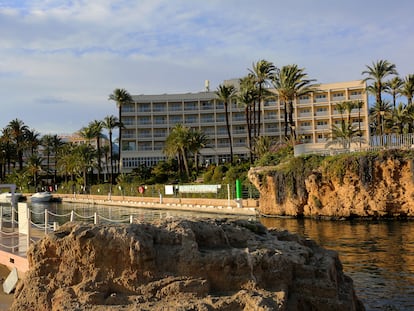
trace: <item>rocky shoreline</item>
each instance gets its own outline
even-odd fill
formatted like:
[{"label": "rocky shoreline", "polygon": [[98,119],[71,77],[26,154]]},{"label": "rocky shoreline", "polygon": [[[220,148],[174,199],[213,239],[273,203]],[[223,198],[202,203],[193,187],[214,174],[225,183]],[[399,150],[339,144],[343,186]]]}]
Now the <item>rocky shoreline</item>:
[{"label": "rocky shoreline", "polygon": [[68,223],[30,247],[28,254],[30,269],[25,278],[18,286],[12,310],[107,310],[306,310],[365,310],[361,302],[356,296],[351,279],[344,274],[337,253],[320,247],[314,242],[286,232],[266,228],[258,222],[243,220],[194,220],[166,219],[153,222],[139,222],[127,225],[93,225],[77,223]]}]

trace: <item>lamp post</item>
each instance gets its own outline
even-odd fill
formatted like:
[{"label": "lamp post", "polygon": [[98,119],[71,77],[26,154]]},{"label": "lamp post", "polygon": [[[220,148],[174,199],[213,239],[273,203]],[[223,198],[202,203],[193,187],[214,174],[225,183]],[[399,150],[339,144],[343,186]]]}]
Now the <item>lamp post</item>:
[{"label": "lamp post", "polygon": [[292,123],[291,128],[292,144],[294,145],[296,140],[295,127],[294,123],[293,125]]},{"label": "lamp post", "polygon": [[381,128],[381,146],[385,145],[384,144],[384,136],[383,138],[384,132],[384,118],[385,112],[384,110],[380,110],[380,114]]}]

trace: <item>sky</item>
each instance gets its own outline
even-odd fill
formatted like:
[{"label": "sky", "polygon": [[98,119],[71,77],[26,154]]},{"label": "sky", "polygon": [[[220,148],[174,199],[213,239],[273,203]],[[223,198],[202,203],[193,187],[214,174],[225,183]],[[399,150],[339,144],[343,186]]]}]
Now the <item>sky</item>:
[{"label": "sky", "polygon": [[117,88],[125,88],[131,95],[198,92],[204,90],[205,79],[210,81],[210,89],[214,90],[226,79],[240,78],[246,75],[254,62],[263,59],[270,61],[278,68],[292,63],[304,68],[309,77],[320,83],[329,83],[363,79],[362,71],[377,60],[384,59],[395,64],[401,77],[414,73],[414,0],[346,0],[168,0],[0,0],[0,130],[16,118],[42,135],[74,133],[94,120],[102,120],[105,116],[118,114],[116,104],[107,97]]}]

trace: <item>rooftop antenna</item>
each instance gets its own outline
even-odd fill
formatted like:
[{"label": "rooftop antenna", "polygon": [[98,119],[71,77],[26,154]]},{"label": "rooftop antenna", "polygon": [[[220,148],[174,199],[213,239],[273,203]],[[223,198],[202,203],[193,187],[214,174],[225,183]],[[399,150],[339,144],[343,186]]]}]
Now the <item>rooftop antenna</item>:
[{"label": "rooftop antenna", "polygon": [[210,90],[210,81],[209,80],[205,80],[205,92],[209,92]]}]

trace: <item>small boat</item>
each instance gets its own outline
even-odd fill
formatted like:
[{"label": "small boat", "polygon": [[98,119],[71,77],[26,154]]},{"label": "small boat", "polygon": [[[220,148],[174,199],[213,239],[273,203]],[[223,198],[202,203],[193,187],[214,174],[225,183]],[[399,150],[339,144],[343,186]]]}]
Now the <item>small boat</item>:
[{"label": "small boat", "polygon": [[[10,203],[12,202],[12,198],[13,194],[12,192],[4,192],[0,194],[0,203]],[[22,193],[14,193],[14,201],[15,203],[19,201],[19,200],[22,196]]]},{"label": "small boat", "polygon": [[46,191],[42,192],[38,192],[34,194],[30,197],[31,202],[48,202],[52,200],[52,195],[50,192]]}]

